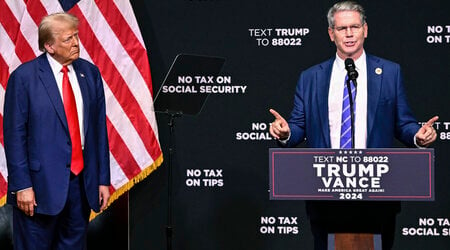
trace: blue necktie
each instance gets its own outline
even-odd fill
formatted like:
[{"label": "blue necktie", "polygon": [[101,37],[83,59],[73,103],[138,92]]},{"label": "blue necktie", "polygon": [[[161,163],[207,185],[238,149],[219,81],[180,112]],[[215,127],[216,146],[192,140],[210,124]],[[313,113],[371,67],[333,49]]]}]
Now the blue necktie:
[{"label": "blue necktie", "polygon": [[[347,85],[346,83],[348,78],[348,76],[347,75],[344,84],[345,84],[343,98],[342,120],[341,125],[341,126],[340,149],[347,149],[352,148],[352,144],[351,121],[351,117],[350,102]],[[353,107],[355,110],[355,105],[356,89],[352,81],[350,81],[352,95],[353,103]]]}]

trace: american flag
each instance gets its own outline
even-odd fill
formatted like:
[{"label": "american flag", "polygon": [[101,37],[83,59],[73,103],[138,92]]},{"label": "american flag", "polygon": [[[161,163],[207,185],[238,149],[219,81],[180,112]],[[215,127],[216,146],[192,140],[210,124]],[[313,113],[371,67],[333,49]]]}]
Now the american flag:
[{"label": "american flag", "polygon": [[0,157],[0,206],[5,204],[7,188],[7,170],[4,152],[3,131],[3,111],[4,97],[9,74],[22,63],[30,60],[41,54],[38,48],[38,26],[43,16],[57,12],[69,12],[79,18],[80,57],[88,60],[99,67],[103,79],[106,102],[107,125],[110,148],[111,176],[111,203],[162,164],[163,158],[158,138],[157,125],[154,112],[151,76],[147,52],[129,0],[0,0]]}]

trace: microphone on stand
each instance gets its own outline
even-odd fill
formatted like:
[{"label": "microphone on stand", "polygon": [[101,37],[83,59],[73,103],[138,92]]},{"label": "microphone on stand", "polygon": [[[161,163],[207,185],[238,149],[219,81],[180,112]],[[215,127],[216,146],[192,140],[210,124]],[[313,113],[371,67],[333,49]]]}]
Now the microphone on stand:
[{"label": "microphone on stand", "polygon": [[355,87],[355,89],[357,85],[356,80],[358,76],[358,71],[357,73],[356,68],[353,59],[349,58],[345,59],[345,69],[347,70],[348,78],[353,81]]},{"label": "microphone on stand", "polygon": [[354,131],[355,133],[354,120],[355,120],[354,116],[354,104],[351,89],[350,81],[352,81],[354,85],[354,86],[356,90],[357,84],[356,80],[358,76],[354,62],[352,58],[346,58],[344,64],[345,62],[345,68],[347,72],[348,79],[346,83],[348,92],[349,94],[349,99],[351,118],[351,130],[352,144],[352,148],[355,148],[355,138]]}]

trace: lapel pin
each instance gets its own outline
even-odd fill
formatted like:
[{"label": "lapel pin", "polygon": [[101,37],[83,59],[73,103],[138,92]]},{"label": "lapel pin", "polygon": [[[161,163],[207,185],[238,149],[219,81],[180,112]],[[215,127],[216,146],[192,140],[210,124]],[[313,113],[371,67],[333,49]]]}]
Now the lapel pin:
[{"label": "lapel pin", "polygon": [[84,78],[86,76],[82,73],[80,73],[80,76]]},{"label": "lapel pin", "polygon": [[380,68],[376,68],[375,71],[376,74],[378,75],[382,74],[382,69]]}]

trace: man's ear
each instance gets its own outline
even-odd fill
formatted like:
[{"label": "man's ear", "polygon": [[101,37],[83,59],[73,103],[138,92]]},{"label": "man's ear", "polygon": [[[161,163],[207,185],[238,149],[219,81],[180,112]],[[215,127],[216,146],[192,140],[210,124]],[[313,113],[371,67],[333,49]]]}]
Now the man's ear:
[{"label": "man's ear", "polygon": [[45,43],[44,46],[45,50],[50,54],[53,54],[54,53],[54,49],[53,49],[51,44],[47,43]]},{"label": "man's ear", "polygon": [[334,42],[334,36],[333,29],[329,27],[328,28],[328,33],[331,41]]},{"label": "man's ear", "polygon": [[365,22],[363,26],[364,34],[364,38],[367,38],[368,34],[368,26],[367,21],[366,24]]}]

